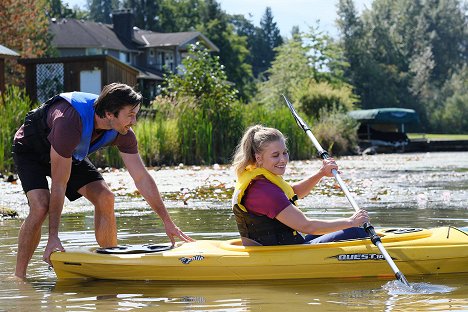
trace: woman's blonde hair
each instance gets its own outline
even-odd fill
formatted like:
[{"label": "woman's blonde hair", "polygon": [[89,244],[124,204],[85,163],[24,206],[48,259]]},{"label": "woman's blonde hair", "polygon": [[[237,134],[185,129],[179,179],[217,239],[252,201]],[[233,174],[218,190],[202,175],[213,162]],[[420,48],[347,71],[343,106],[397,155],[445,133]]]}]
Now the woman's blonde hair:
[{"label": "woman's blonde hair", "polygon": [[285,137],[278,129],[267,127],[260,125],[255,125],[248,128],[245,132],[241,140],[236,149],[233,159],[233,166],[237,176],[240,176],[247,166],[251,165],[255,165],[256,161],[255,155],[261,153],[267,144],[275,141],[282,140],[286,141]]}]

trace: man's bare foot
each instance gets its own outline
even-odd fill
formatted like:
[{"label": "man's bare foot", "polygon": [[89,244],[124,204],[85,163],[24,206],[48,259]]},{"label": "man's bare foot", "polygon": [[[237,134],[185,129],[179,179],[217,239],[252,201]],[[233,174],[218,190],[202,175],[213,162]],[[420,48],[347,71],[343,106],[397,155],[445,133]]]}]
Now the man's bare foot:
[{"label": "man's bare foot", "polygon": [[27,280],[25,276],[24,277],[20,277],[14,274],[9,276],[8,275],[7,280],[21,282],[26,282]]}]

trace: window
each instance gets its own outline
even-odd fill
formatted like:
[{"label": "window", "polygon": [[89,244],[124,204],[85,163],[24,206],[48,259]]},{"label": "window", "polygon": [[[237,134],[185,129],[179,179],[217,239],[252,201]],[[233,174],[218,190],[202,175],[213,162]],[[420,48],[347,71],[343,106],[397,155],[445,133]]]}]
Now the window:
[{"label": "window", "polygon": [[130,54],[126,52],[119,52],[119,60],[122,62],[126,63],[130,63]]},{"label": "window", "polygon": [[86,48],[86,55],[99,55],[106,54],[104,49],[98,48]]}]

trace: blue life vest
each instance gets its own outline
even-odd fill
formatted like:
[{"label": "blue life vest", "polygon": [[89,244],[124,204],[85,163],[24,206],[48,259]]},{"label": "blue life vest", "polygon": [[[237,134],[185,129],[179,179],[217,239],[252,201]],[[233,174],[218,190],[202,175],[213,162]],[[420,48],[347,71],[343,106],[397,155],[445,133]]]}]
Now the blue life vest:
[{"label": "blue life vest", "polygon": [[94,108],[94,103],[98,96],[94,94],[82,92],[71,92],[67,93],[61,93],[59,96],[67,101],[76,109],[80,116],[82,124],[82,133],[80,141],[73,154],[73,158],[80,161],[84,159],[87,155],[112,142],[117,136],[118,132],[112,129],[104,132],[101,137],[91,144],[91,140],[94,127],[94,117],[95,113]]}]

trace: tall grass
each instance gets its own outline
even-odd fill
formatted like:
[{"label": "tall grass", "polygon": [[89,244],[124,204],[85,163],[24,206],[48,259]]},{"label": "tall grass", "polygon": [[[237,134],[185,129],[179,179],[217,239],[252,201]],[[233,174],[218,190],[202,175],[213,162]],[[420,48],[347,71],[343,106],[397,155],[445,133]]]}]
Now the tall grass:
[{"label": "tall grass", "polygon": [[[248,104],[234,102],[227,106],[219,106],[214,102],[205,102],[203,108],[194,104],[194,98],[186,98],[175,103],[166,99],[155,106],[157,112],[139,119],[134,129],[138,141],[139,151],[145,164],[151,166],[164,164],[171,165],[180,163],[195,164],[229,163],[236,146],[246,128],[256,123],[279,129],[288,139],[288,146],[292,159],[307,159],[315,155],[315,150],[308,138],[298,126],[286,106],[277,108],[254,103]],[[23,122],[25,114],[30,110],[31,102],[20,88],[10,87],[0,98],[0,170],[7,171],[14,169],[11,154],[11,144],[15,132]],[[343,153],[350,149],[354,139],[352,135],[356,131],[347,121],[334,111],[329,117],[325,112],[319,122],[303,113],[301,115],[311,127],[324,148],[331,148],[330,152]],[[90,156],[92,160],[98,167],[122,167],[123,163],[117,149],[114,147],[101,150]]]},{"label": "tall grass", "polygon": [[[300,127],[296,124],[295,120],[286,106],[272,109],[270,106],[251,104],[246,107],[244,114],[245,126],[247,127],[251,125],[258,124],[269,127],[277,128],[285,135],[288,140],[287,144],[290,154],[291,159],[306,159],[314,155],[314,150],[308,138]],[[314,122],[306,116],[301,116],[308,124],[311,128]]]},{"label": "tall grass", "polygon": [[[228,110],[217,110],[207,111],[191,105],[189,101],[184,101],[170,108],[161,108],[154,116],[141,118],[134,128],[139,146],[139,151],[146,165],[150,166],[164,164],[171,165],[180,163],[189,164],[202,164],[227,163],[231,161],[234,150],[246,128],[255,124],[259,124],[279,129],[288,139],[288,147],[290,151],[291,159],[309,159],[317,155],[314,147],[307,136],[297,124],[286,106],[273,109],[269,106],[254,104],[233,103]],[[323,112],[321,119],[317,121],[301,112],[300,114],[313,130],[314,134],[325,149],[329,149],[330,153],[339,155],[349,152],[355,143],[356,125],[349,121],[346,115],[334,111],[327,113]],[[103,166],[121,167],[121,160],[115,148],[99,151],[99,163]]]},{"label": "tall grass", "polygon": [[180,159],[177,140],[177,121],[173,119],[164,119],[160,117],[154,118],[143,118],[138,121],[134,129],[138,141],[139,151],[143,160],[146,164],[151,166],[163,164],[173,164]]},{"label": "tall grass", "polygon": [[13,170],[12,145],[14,134],[21,125],[27,112],[31,109],[32,103],[28,96],[24,93],[26,92],[15,86],[9,86],[4,93],[0,93],[0,170],[3,172]]}]

